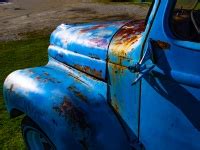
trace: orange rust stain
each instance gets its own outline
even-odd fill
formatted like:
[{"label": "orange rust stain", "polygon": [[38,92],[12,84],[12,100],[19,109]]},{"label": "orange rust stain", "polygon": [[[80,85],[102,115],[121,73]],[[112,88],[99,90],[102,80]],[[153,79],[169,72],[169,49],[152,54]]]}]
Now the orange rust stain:
[{"label": "orange rust stain", "polygon": [[169,49],[170,48],[170,44],[159,40],[158,41],[154,41],[153,45],[154,44],[157,48],[158,47],[163,50]]},{"label": "orange rust stain", "polygon": [[60,83],[62,82],[53,77],[50,77],[48,73],[48,75],[46,74],[44,74],[44,76],[40,75],[36,76],[35,79],[40,82],[46,83],[50,82],[56,84],[56,83]]},{"label": "orange rust stain", "polygon": [[82,66],[78,64],[76,64],[73,66],[77,69],[89,74],[99,78],[102,78],[102,71],[97,71],[96,69],[92,69],[88,66]]},{"label": "orange rust stain", "polygon": [[[125,77],[124,76],[125,70],[127,70],[127,68],[123,66],[111,63],[108,63],[110,69],[109,72],[110,77],[111,75],[112,84],[116,84],[121,80],[121,78]],[[114,86],[116,85],[112,85]]]},{"label": "orange rust stain", "polygon": [[117,101],[113,100],[112,99],[112,103],[111,103],[116,113],[119,113],[119,107]]},{"label": "orange rust stain", "polygon": [[82,94],[75,86],[70,86],[69,85],[68,90],[73,92],[79,99],[80,97],[81,102],[82,100],[83,102],[88,104],[89,103],[86,96],[84,94],[83,96],[83,92]]},{"label": "orange rust stain", "polygon": [[112,70],[113,76],[115,74],[116,76],[116,74],[120,75],[120,74],[124,73],[124,71],[128,68],[120,65],[114,64],[112,64]]},{"label": "orange rust stain", "polygon": [[131,21],[121,28],[118,32],[114,37],[112,42],[110,46],[110,51],[115,55],[119,56],[126,57],[127,53],[131,51],[133,47],[133,44],[137,42],[141,36],[141,33],[144,32],[145,28],[145,22],[143,21],[139,21],[137,22]]},{"label": "orange rust stain", "polygon": [[54,106],[53,109],[54,110],[59,113],[59,115],[64,117],[65,119],[69,121],[69,123],[73,129],[77,127],[77,124],[79,128],[80,126],[80,129],[84,130],[90,128],[88,123],[87,122],[85,118],[85,113],[78,107],[73,104],[69,98],[65,97],[64,96],[63,102],[59,105],[61,106]]}]

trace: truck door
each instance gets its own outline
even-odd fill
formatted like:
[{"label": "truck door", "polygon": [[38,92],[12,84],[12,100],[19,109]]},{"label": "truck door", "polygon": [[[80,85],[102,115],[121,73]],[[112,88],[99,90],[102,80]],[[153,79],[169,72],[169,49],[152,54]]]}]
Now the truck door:
[{"label": "truck door", "polygon": [[145,46],[144,51],[151,47],[153,55],[153,62],[155,66],[152,72],[142,78],[141,83],[140,116],[139,127],[139,138],[146,150],[200,150],[200,65],[200,9],[200,2],[197,0],[179,0],[175,1],[167,0],[161,2],[160,6],[156,15]]}]

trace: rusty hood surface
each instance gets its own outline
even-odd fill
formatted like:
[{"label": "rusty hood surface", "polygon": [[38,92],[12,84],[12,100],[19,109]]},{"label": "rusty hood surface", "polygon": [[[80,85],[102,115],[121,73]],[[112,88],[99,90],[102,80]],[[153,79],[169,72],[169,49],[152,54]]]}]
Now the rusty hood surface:
[{"label": "rusty hood surface", "polygon": [[[49,56],[65,64],[75,68],[79,70],[102,80],[106,80],[106,69],[108,57],[108,50],[112,51],[114,55],[121,55],[120,50],[126,51],[126,47],[129,52],[131,46],[135,40],[135,37],[137,33],[139,38],[141,31],[137,32],[138,31],[132,31],[133,29],[136,30],[135,26],[133,26],[134,21],[115,21],[117,22],[95,23],[67,25],[63,24],[57,27],[57,28],[52,34],[50,40],[50,45],[48,50]],[[132,37],[134,40],[131,40]],[[124,49],[120,48],[124,47]]]}]

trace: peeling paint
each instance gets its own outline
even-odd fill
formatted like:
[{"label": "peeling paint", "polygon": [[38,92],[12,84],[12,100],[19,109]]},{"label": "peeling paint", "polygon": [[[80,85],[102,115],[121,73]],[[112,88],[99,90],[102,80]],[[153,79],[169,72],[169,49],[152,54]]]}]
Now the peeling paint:
[{"label": "peeling paint", "polygon": [[75,94],[75,96],[76,96],[82,101],[87,104],[89,103],[86,96],[74,86],[69,86],[67,89]]},{"label": "peeling paint", "polygon": [[43,75],[39,75],[35,77],[36,81],[40,81],[41,82],[46,83],[50,82],[54,84],[58,83],[62,83],[62,82],[53,77],[50,77],[49,73],[48,76],[45,72]]},{"label": "peeling paint", "polygon": [[141,34],[145,29],[145,24],[144,20],[140,20],[142,21],[132,21],[123,26],[116,34],[113,38],[112,43],[111,41],[110,47],[109,49],[112,54],[117,56],[121,58],[122,59],[127,56],[128,52],[130,52],[133,48],[134,43],[136,43],[142,35]]},{"label": "peeling paint", "polygon": [[71,124],[72,128],[77,126],[81,128],[83,130],[84,130],[88,128],[89,128],[89,124],[87,122],[85,118],[85,113],[78,107],[73,104],[69,98],[65,97],[64,96],[63,101],[59,106],[54,106],[53,109],[54,110],[61,116],[62,116]]},{"label": "peeling paint", "polygon": [[119,113],[119,106],[116,100],[111,100],[111,105],[112,105],[115,112],[118,113]]},{"label": "peeling paint", "polygon": [[102,71],[101,70],[99,71],[95,70],[97,69],[92,69],[88,66],[82,66],[78,64],[76,64],[73,66],[77,69],[89,74],[94,76],[98,78],[102,78]]},{"label": "peeling paint", "polygon": [[153,43],[152,43],[156,49],[157,48],[164,50],[169,50],[171,46],[169,43],[158,40],[159,41],[153,41]]}]

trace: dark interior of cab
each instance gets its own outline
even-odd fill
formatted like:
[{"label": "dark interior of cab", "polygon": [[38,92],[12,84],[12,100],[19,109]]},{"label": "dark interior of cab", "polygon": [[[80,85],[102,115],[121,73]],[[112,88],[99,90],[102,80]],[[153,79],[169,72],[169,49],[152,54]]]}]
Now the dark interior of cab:
[{"label": "dark interior of cab", "polygon": [[175,8],[173,12],[173,16],[171,20],[170,18],[171,24],[170,22],[172,30],[176,37],[180,39],[180,40],[196,42],[200,43],[200,9],[185,9],[181,8],[179,9]]}]

